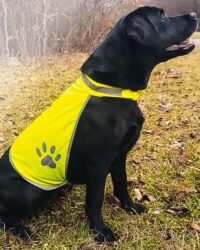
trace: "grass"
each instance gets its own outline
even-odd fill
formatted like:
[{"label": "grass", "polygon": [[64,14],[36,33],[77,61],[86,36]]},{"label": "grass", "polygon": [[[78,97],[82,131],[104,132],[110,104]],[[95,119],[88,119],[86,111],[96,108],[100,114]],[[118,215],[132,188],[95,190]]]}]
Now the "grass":
[{"label": "grass", "polygon": [[[106,195],[103,212],[106,223],[119,235],[120,240],[112,245],[97,245],[90,236],[88,232],[88,226],[84,211],[85,187],[77,186],[69,193],[65,191],[56,202],[52,203],[39,215],[24,222],[36,235],[28,244],[0,231],[0,243],[3,249],[51,249],[94,250],[113,249],[126,250],[130,249],[143,250],[149,249],[162,250],[195,250],[200,249],[199,233],[190,228],[191,223],[200,223],[200,203],[198,193],[200,186],[199,168],[200,164],[200,135],[199,131],[200,125],[200,75],[199,70],[200,48],[197,48],[191,55],[173,60],[164,64],[159,65],[154,71],[147,90],[143,95],[139,102],[146,119],[142,134],[135,148],[131,151],[127,160],[127,166],[130,194],[135,197],[135,188],[155,197],[155,201],[149,202],[144,202],[149,209],[148,213],[140,216],[131,216],[120,209],[118,202],[112,195],[112,184],[109,176],[106,187]],[[87,56],[83,54],[75,54],[60,58],[55,58],[37,62],[21,63],[14,61],[0,64],[0,112],[1,116],[0,131],[0,154],[10,145],[14,139],[27,125],[53,102],[56,98],[68,85],[74,81],[79,74],[78,68]],[[187,208],[191,213],[180,216],[171,214],[166,211],[172,207]]]},{"label": "grass", "polygon": [[194,34],[192,36],[193,39],[200,39],[200,32],[194,32]]}]

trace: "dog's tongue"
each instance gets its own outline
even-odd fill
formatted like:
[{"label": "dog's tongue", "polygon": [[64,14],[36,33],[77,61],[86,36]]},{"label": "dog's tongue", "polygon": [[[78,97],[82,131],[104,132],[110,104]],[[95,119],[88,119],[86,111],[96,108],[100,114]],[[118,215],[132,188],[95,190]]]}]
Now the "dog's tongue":
[{"label": "dog's tongue", "polygon": [[174,51],[180,49],[187,49],[194,44],[194,43],[191,38],[189,38],[180,43],[180,45],[173,45],[167,48],[166,51]]}]

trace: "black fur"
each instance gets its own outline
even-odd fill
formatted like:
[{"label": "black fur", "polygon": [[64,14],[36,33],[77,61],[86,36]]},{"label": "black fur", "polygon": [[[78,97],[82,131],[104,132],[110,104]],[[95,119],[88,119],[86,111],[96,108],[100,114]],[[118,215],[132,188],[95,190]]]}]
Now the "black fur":
[{"label": "black fur", "polygon": [[[101,210],[103,202],[105,182],[108,174],[111,173],[114,189],[114,194],[119,200],[123,209],[129,212],[136,213],[143,213],[146,209],[142,204],[133,202],[127,190],[127,181],[125,165],[127,152],[133,147],[139,137],[144,119],[136,101],[126,99],[114,98],[105,98],[92,97],[88,103],[79,121],[72,147],[67,174],[67,177],[70,182],[76,184],[86,184],[86,213],[89,219],[91,232],[95,234],[96,241],[113,241],[117,239],[109,228],[104,224]],[[187,54],[193,50],[195,46],[192,46],[188,49],[179,49],[175,51],[166,51],[165,49],[174,44],[179,44],[191,35],[197,27],[197,21],[194,15],[189,14],[175,17],[166,17],[164,21],[162,15],[164,15],[163,10],[155,8],[144,7],[136,10],[120,20],[108,35],[105,40],[86,61],[82,66],[81,71],[97,81],[111,86],[120,87],[124,89],[138,90],[145,89],[152,71],[155,66],[160,63],[175,57]],[[4,154],[0,160],[0,216],[2,221],[1,226],[6,221],[5,229],[9,229],[10,224],[14,229],[14,234],[17,234],[23,238],[27,238],[27,231],[19,226],[12,226],[15,220],[34,214],[43,207],[62,189],[60,188],[53,191],[44,191],[32,185],[24,180],[12,167],[9,160],[9,148]]]}]

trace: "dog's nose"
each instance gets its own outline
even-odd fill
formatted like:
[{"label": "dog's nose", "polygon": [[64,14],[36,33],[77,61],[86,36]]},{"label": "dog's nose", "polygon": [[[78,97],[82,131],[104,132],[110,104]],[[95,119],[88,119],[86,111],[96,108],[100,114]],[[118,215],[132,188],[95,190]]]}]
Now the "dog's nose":
[{"label": "dog's nose", "polygon": [[195,12],[191,12],[190,15],[191,17],[195,19],[196,17],[197,19],[197,14]]}]

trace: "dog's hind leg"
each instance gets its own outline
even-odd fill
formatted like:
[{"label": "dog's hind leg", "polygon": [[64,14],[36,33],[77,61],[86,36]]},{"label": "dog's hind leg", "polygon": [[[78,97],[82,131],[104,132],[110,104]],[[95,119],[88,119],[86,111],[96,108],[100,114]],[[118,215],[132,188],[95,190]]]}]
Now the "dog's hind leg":
[{"label": "dog's hind leg", "polygon": [[4,221],[4,219],[0,219],[0,230],[4,230],[5,232],[9,232],[8,231],[15,236],[19,237],[20,238],[25,241],[30,239],[31,237],[31,231],[27,228],[21,225],[18,225],[14,223],[9,222],[5,219]]},{"label": "dog's hind leg", "polygon": [[111,169],[111,173],[114,189],[114,195],[118,198],[121,203],[121,207],[128,212],[132,212],[134,214],[140,214],[146,211],[146,207],[140,203],[136,202],[133,202],[133,201],[128,192],[127,185],[126,165],[126,155],[125,153],[123,154],[118,156],[112,164]]}]

